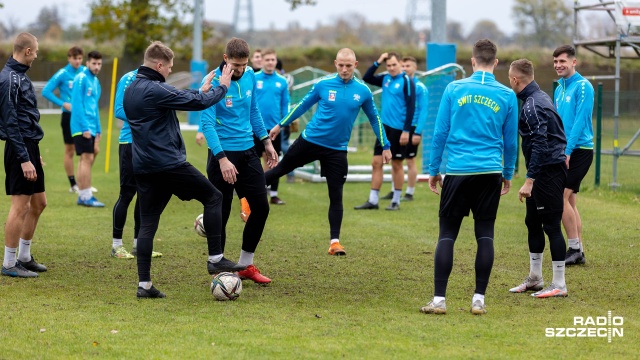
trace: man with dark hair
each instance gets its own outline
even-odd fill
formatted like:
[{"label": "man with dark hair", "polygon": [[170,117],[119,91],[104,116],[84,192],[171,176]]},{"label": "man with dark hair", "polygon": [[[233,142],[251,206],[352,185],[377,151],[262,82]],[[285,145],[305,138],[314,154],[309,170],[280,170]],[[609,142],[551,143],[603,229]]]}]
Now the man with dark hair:
[{"label": "man with dark hair", "polygon": [[[434,300],[421,308],[421,312],[431,314],[446,314],[445,296],[449,277],[452,269],[454,244],[459,232],[463,218],[473,212],[477,251],[475,264],[476,276],[476,286],[472,300],[471,313],[478,315],[487,313],[484,298],[494,260],[494,228],[500,197],[509,191],[517,157],[517,100],[513,91],[496,81],[493,72],[498,62],[496,56],[497,48],[490,40],[484,39],[474,43],[471,62],[474,73],[468,78],[451,82],[444,91],[437,116],[431,149],[429,186],[432,192],[439,195],[437,184],[442,188],[439,215],[439,237],[434,259]],[[444,149],[448,150],[448,160],[444,185],[439,171]]]},{"label": "man with dark hair", "polygon": [[[522,149],[527,170],[525,183],[519,191],[519,200],[526,198],[526,215],[525,220],[528,230],[528,240],[530,263],[530,272],[523,282],[509,291],[515,293],[520,293],[532,290],[537,292],[531,295],[538,298],[567,296],[567,291],[564,274],[565,266],[565,243],[561,227],[563,208],[563,193],[567,175],[565,150],[566,140],[562,122],[549,96],[543,92],[535,81],[533,64],[528,59],[520,59],[512,62],[509,71],[509,79],[512,89],[523,102],[522,110],[519,116],[519,132],[522,138]],[[553,282],[545,289],[542,274],[542,261],[545,244],[545,232],[549,238],[552,260]]]},{"label": "man with dark hair", "polygon": [[48,271],[45,266],[36,262],[30,252],[31,244],[39,218],[47,204],[45,192],[45,182],[38,142],[43,138],[44,134],[39,124],[40,116],[37,106],[37,98],[31,81],[26,74],[38,54],[38,42],[36,37],[29,33],[20,33],[14,43],[13,53],[0,73],[0,139],[5,141],[4,157],[6,194],[11,196],[11,203],[5,226],[5,246],[1,274],[13,277],[38,277],[37,272]]},{"label": "man with dark hair", "polygon": [[[402,69],[400,61],[400,55],[394,52],[380,54],[379,58],[367,71],[363,77],[365,82],[382,88],[382,104],[381,116],[385,131],[391,145],[392,161],[392,178],[394,189],[391,199],[391,203],[385,210],[399,210],[399,204],[404,182],[404,175],[403,162],[410,133],[416,128],[412,125],[414,114],[416,97],[415,92],[415,84]],[[382,144],[376,139],[373,155],[371,188],[369,198],[364,204],[355,207],[356,210],[373,209],[378,209],[379,195],[383,180]],[[388,74],[380,75],[374,75],[381,62],[385,62]]]},{"label": "man with dark hair", "polygon": [[321,175],[326,177],[330,202],[328,214],[330,229],[330,247],[328,251],[329,255],[347,255],[339,240],[343,213],[342,194],[348,171],[347,148],[353,125],[361,108],[365,112],[377,138],[383,148],[381,155],[383,163],[388,163],[391,158],[390,145],[387,139],[370,90],[364,83],[353,75],[358,63],[355,54],[351,49],[343,48],[338,52],[334,61],[338,73],[320,79],[294,109],[272,129],[270,135],[272,139],[276,139],[281,127],[289,124],[317,103],[317,110],[301,135],[292,145],[280,164],[265,174],[267,183],[288,173],[296,168],[317,160],[321,162]]},{"label": "man with dark hair", "polygon": [[[262,52],[262,57],[263,69],[255,74],[256,82],[256,90],[257,104],[263,119],[265,127],[268,132],[278,124],[282,118],[286,116],[289,111],[289,107],[290,97],[286,78],[279,74],[276,70],[277,57],[276,52],[272,49],[268,49]],[[279,177],[275,177],[272,181],[268,182],[270,202],[271,205],[285,205],[284,201],[278,197]],[[254,142],[256,150],[259,155],[263,156],[265,161],[263,169],[268,171],[268,166],[266,165],[268,154],[264,151],[264,147],[262,141],[254,136]],[[271,141],[277,154],[281,154],[282,148],[282,140],[280,134]]]},{"label": "man with dark hair", "polygon": [[101,133],[101,128],[99,108],[99,100],[101,93],[101,86],[97,76],[102,66],[102,54],[97,51],[92,51],[87,54],[86,68],[74,78],[72,93],[72,110],[70,124],[71,133],[74,142],[76,153],[80,157],[78,165],[78,205],[89,207],[104,207],[104,204],[96,199],[91,188],[91,172],[95,157],[99,150],[99,144]]},{"label": "man with dark hair", "polygon": [[568,239],[568,249],[566,253],[566,265],[582,264],[586,262],[582,240],[582,222],[577,207],[577,194],[580,189],[581,182],[586,175],[593,160],[593,136],[592,117],[594,101],[594,89],[590,82],[576,71],[577,62],[575,49],[569,45],[564,45],[557,48],[553,54],[554,68],[560,79],[554,93],[554,103],[563,123],[567,140],[567,144],[565,152],[568,171],[564,194],[564,211],[562,220]]},{"label": "man with dark hair", "polygon": [[263,64],[262,54],[262,50],[258,48],[259,49],[255,49],[251,57],[251,66],[254,72],[255,73],[256,73],[261,70],[262,70]]},{"label": "man with dark hair", "polygon": [[[62,109],[61,124],[65,147],[64,160],[64,167],[70,183],[69,193],[78,193],[79,189],[74,176],[74,143],[70,128],[71,112],[71,97],[74,77],[84,70],[85,66],[82,66],[83,52],[80,47],[74,46],[69,49],[67,56],[68,63],[65,67],[57,71],[44,87],[41,95]],[[59,97],[54,94],[54,89],[59,89]]]},{"label": "man with dark hair", "polygon": [[146,50],[143,65],[139,67],[137,77],[127,88],[124,95],[123,106],[125,115],[129,122],[132,135],[133,170],[135,174],[140,210],[141,223],[137,247],[138,282],[137,298],[164,298],[165,294],[161,292],[153,286],[150,273],[154,237],[158,227],[160,217],[173,194],[184,201],[195,199],[204,205],[203,220],[207,235],[208,256],[207,271],[211,274],[227,271],[237,271],[245,268],[223,257],[220,236],[222,230],[220,214],[221,204],[221,193],[194,167],[186,161],[186,151],[175,110],[192,111],[203,110],[224,98],[231,76],[231,71],[223,72],[220,79],[220,86],[212,89],[211,83],[212,77],[207,77],[200,93],[193,90],[179,90],[165,83],[166,78],[171,72],[173,64],[173,51],[156,40]]},{"label": "man with dark hair", "polygon": [[[249,59],[249,45],[243,39],[233,38],[227,43],[220,66],[212,71],[208,76],[214,76],[213,85],[218,83],[221,72],[227,69],[233,70],[230,89],[227,93],[224,102],[220,102],[202,112],[201,121],[201,130],[205,136],[209,150],[208,154],[207,171],[208,177],[212,184],[222,192],[222,226],[225,230],[231,210],[234,188],[239,198],[245,197],[252,211],[244,227],[239,264],[248,268],[238,273],[241,278],[250,279],[259,284],[268,284],[272,280],[262,274],[254,264],[254,254],[262,235],[269,212],[269,203],[266,196],[266,186],[264,173],[259,156],[254,147],[254,135],[263,143],[267,158],[267,164],[271,169],[278,163],[278,156],[265,129],[262,117],[257,107],[255,75],[252,68],[247,66]],[[226,242],[226,230],[222,231],[222,244],[223,250]]]}]

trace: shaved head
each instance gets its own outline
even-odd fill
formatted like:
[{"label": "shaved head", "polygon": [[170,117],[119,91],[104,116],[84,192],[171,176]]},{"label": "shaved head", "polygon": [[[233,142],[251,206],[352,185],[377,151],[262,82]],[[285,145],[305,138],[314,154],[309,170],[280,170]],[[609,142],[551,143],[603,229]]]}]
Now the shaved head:
[{"label": "shaved head", "polygon": [[33,35],[27,32],[24,32],[19,34],[16,38],[14,42],[14,48],[13,53],[19,53],[28,48],[35,49],[37,42],[37,38]]},{"label": "shaved head", "polygon": [[351,49],[347,48],[343,48],[338,51],[336,58],[342,57],[343,58],[352,58],[355,60],[356,60],[356,56],[354,51]]},{"label": "shaved head", "polygon": [[354,51],[348,48],[344,48],[339,50],[334,61],[338,75],[343,81],[348,82],[353,78],[353,74],[358,64]]}]

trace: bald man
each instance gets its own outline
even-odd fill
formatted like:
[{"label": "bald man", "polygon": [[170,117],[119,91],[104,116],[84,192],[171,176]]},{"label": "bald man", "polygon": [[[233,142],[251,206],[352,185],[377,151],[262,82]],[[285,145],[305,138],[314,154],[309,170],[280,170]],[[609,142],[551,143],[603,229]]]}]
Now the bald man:
[{"label": "bald man", "polygon": [[39,272],[48,270],[45,266],[36,262],[29,251],[38,220],[47,203],[45,194],[44,175],[38,143],[45,136],[39,124],[40,116],[37,106],[36,95],[31,82],[26,73],[38,55],[38,42],[36,37],[29,33],[20,33],[14,43],[13,53],[0,73],[0,139],[5,140],[4,162],[6,177],[6,194],[11,196],[11,204],[5,226],[5,249],[1,274],[5,276],[29,278],[37,277]]},{"label": "bald man", "polygon": [[339,51],[334,62],[338,73],[321,78],[296,107],[275,126],[270,132],[271,139],[275,139],[280,132],[280,127],[288,125],[317,103],[317,110],[301,135],[291,146],[281,162],[274,168],[265,173],[267,184],[303,165],[318,160],[321,164],[321,176],[326,177],[329,192],[330,204],[328,214],[330,229],[330,247],[328,251],[329,255],[345,255],[346,253],[339,241],[343,213],[342,194],[348,171],[347,148],[354,124],[361,107],[367,116],[378,140],[383,146],[382,158],[385,164],[391,160],[390,144],[387,138],[370,90],[364,83],[353,75],[358,63],[354,51],[345,47]]}]

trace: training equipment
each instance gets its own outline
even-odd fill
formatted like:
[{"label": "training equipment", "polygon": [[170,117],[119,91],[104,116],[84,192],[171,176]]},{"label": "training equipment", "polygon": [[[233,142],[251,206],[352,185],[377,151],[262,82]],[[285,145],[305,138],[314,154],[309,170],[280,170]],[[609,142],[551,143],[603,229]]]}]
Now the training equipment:
[{"label": "training equipment", "polygon": [[544,286],[544,282],[542,278],[538,279],[532,279],[531,277],[527,276],[523,282],[517,286],[509,290],[510,292],[515,293],[520,293],[528,291],[537,291],[542,290]]},{"label": "training equipment", "polygon": [[222,272],[213,277],[210,288],[211,288],[211,292],[214,298],[219,301],[236,300],[239,296],[242,290],[242,282],[240,278],[236,275],[232,273],[228,272]]},{"label": "training equipment", "polygon": [[446,305],[445,300],[435,303],[432,301],[425,306],[420,309],[421,312],[427,314],[437,314],[441,315],[446,314],[447,310],[446,309]]},{"label": "training equipment", "polygon": [[207,237],[206,232],[204,227],[203,218],[203,214],[199,214],[195,220],[194,224],[194,228],[197,234],[203,237]]},{"label": "training equipment", "polygon": [[258,284],[262,285],[266,285],[270,283],[271,279],[261,274],[258,268],[252,264],[247,266],[246,270],[238,271],[237,275],[241,278],[239,279],[248,279],[253,281]]},{"label": "training equipment", "polygon": [[551,283],[548,287],[544,289],[532,294],[531,296],[538,298],[559,297],[564,297],[568,296],[567,290],[566,286],[562,287],[557,286],[553,283]]}]

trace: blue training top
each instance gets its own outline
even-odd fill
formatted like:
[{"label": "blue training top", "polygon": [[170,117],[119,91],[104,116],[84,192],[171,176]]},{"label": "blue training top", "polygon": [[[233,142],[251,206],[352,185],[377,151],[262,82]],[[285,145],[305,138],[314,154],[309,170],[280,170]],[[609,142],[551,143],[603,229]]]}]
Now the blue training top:
[{"label": "blue training top", "polygon": [[70,125],[71,135],[73,136],[82,135],[83,132],[90,131],[93,137],[101,133],[101,129],[99,109],[99,100],[101,93],[101,87],[98,78],[87,68],[86,68],[76,76],[73,83],[73,88],[71,102],[72,109]]},{"label": "blue training top", "polygon": [[[43,89],[42,94],[45,98],[61,108],[63,112],[68,112],[63,106],[64,103],[71,103],[71,99],[74,77],[85,69],[85,66],[80,66],[76,69],[71,66],[71,64],[67,64],[66,66],[56,72],[53,76],[47,83]],[[54,93],[55,88],[59,89],[60,96],[58,98]]]},{"label": "blue training top", "polygon": [[[244,73],[239,79],[231,81],[229,88],[223,100],[201,112],[201,122],[199,131],[204,133],[208,146],[215,156],[223,150],[234,151],[244,151],[254,146],[253,137],[254,133],[261,141],[268,137],[257,103],[255,93],[256,85],[255,74],[252,68],[247,66]],[[214,70],[215,76],[212,82],[212,87],[218,86],[221,73],[220,66]],[[205,83],[203,78],[201,85]]]},{"label": "blue training top", "polygon": [[138,68],[136,70],[129,72],[122,76],[117,85],[114,107],[115,117],[119,119],[123,120],[123,124],[122,128],[120,132],[119,141],[120,144],[128,144],[132,142],[132,138],[130,126],[123,107],[123,102],[125,91],[129,84],[134,81],[138,72]]},{"label": "blue training top", "polygon": [[382,106],[381,114],[382,122],[389,127],[407,132],[412,131],[412,123],[415,111],[415,85],[404,71],[394,77],[388,74],[380,75],[373,75],[378,68],[379,64],[375,62],[366,72],[363,77],[363,80],[368,83],[382,88]]},{"label": "blue training top", "polygon": [[289,95],[288,86],[286,78],[274,71],[272,74],[266,74],[263,69],[255,74],[256,82],[255,94],[260,112],[266,129],[272,129],[289,111],[290,93]]},{"label": "blue training top", "polygon": [[318,103],[317,110],[301,135],[304,139],[317,145],[337,150],[346,151],[351,135],[353,126],[361,107],[367,116],[376,136],[385,150],[390,148],[390,144],[387,139],[370,90],[366,84],[354,77],[345,83],[336,73],[320,79],[290,113],[280,121],[280,126],[286,126],[299,117],[316,103]]},{"label": "blue training top", "polygon": [[445,145],[448,152],[446,175],[466,175],[492,173],[501,173],[506,180],[512,179],[517,154],[518,108],[516,96],[512,90],[496,81],[492,73],[477,70],[468,78],[452,82],[446,88],[443,94],[436,120],[431,152],[429,169],[431,177],[438,174]]},{"label": "blue training top", "polygon": [[414,117],[412,123],[415,128],[414,133],[421,136],[427,121],[428,109],[429,102],[428,97],[428,91],[426,86],[420,81],[415,77],[413,79],[415,83],[416,93],[416,101]]},{"label": "blue training top", "polygon": [[554,95],[554,104],[562,120],[565,132],[567,136],[567,143],[565,154],[570,156],[574,149],[578,148],[585,149],[594,149],[593,136],[592,116],[594,103],[594,90],[592,84],[576,71],[569,79],[562,78],[558,81],[559,85],[555,90]]}]

